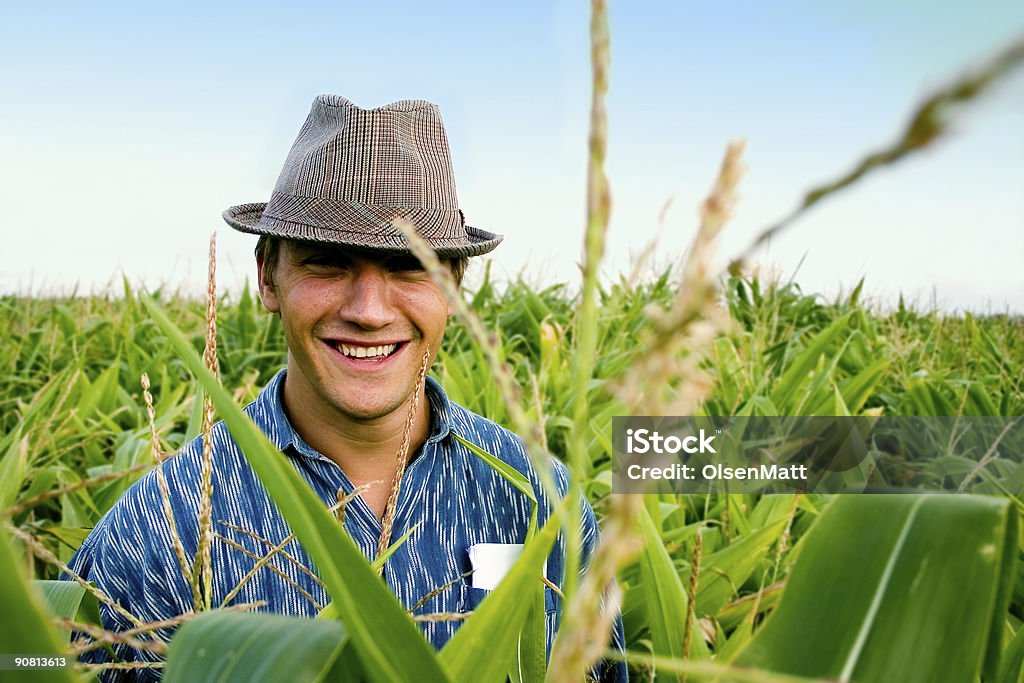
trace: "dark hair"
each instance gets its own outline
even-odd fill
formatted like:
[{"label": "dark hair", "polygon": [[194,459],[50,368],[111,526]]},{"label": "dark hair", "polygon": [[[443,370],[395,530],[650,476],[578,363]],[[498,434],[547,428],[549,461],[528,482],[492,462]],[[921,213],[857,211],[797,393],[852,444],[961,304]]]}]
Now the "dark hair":
[{"label": "dark hair", "polygon": [[[260,235],[254,251],[256,257],[262,261],[262,271],[261,276],[273,285],[280,249],[282,238],[268,235]],[[469,257],[455,257],[442,259],[450,268],[456,285],[461,286],[469,261]]]},{"label": "dark hair", "polygon": [[254,253],[260,265],[260,280],[266,279],[273,286],[280,248],[280,238],[267,235],[260,235],[254,251]]}]

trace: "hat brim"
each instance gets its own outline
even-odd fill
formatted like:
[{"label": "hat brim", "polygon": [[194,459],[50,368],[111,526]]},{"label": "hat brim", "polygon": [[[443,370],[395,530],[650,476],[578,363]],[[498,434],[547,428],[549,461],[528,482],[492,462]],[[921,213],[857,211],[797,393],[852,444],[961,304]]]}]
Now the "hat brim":
[{"label": "hat brim", "polygon": [[[406,253],[410,251],[401,233],[392,229],[385,231],[351,230],[305,224],[262,215],[267,203],[251,203],[230,207],[221,214],[226,223],[236,230],[252,234],[276,236],[281,238],[337,244],[390,253]],[[503,240],[503,236],[466,225],[466,238],[426,238],[427,243],[433,248],[439,257],[451,258],[476,256],[488,253],[497,247]]]}]

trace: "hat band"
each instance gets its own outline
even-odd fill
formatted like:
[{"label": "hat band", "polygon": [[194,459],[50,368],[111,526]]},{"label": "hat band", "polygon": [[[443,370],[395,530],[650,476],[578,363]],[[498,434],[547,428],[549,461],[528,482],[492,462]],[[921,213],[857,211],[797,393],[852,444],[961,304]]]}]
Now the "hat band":
[{"label": "hat band", "polygon": [[325,228],[347,232],[370,232],[386,235],[399,236],[403,233],[393,225],[396,218],[406,219],[415,226],[420,235],[427,239],[467,240],[462,213],[457,209],[415,206],[386,206],[328,198],[300,197],[275,191],[263,212],[264,219],[268,218],[320,228]]}]

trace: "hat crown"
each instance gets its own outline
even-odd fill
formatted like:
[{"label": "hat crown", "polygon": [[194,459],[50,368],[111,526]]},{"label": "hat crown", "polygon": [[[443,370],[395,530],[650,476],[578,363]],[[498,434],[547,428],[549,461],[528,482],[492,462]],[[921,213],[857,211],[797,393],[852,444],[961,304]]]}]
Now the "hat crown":
[{"label": "hat crown", "polygon": [[403,100],[373,109],[362,109],[340,95],[318,95],[290,151],[269,202],[230,206],[223,214],[225,221],[237,230],[300,240],[324,242],[375,250],[408,253],[409,248],[398,222],[411,224],[440,257],[476,256],[491,251],[503,240],[501,236],[467,225],[458,204],[449,144],[437,105],[421,100]]},{"label": "hat crown", "polygon": [[315,99],[310,112],[291,149],[275,187],[275,192],[296,197],[312,197],[384,207],[458,210],[458,204],[449,143],[437,105],[421,100],[403,100],[372,109],[361,109],[343,96],[321,95]]}]

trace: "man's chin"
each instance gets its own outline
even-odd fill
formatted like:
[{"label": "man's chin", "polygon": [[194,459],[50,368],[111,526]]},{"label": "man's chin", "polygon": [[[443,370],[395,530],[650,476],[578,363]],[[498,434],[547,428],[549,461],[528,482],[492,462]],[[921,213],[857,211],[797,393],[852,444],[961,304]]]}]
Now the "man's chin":
[{"label": "man's chin", "polygon": [[332,406],[338,415],[351,421],[369,423],[382,421],[397,414],[404,414],[403,405],[407,405],[407,402],[390,402],[372,403],[335,401]]}]

